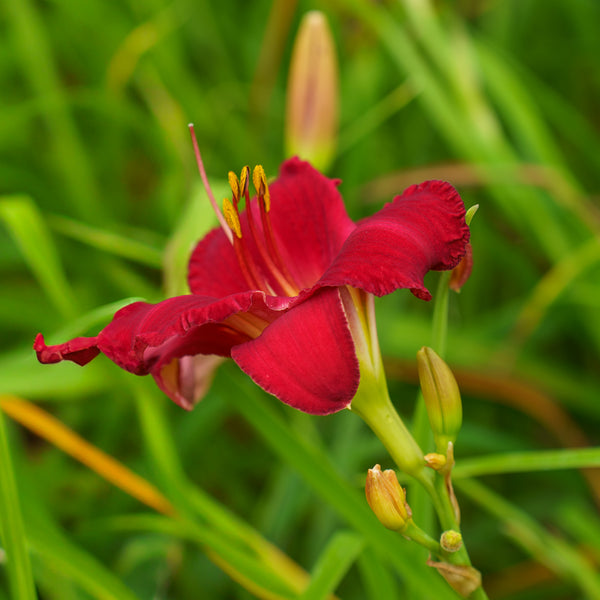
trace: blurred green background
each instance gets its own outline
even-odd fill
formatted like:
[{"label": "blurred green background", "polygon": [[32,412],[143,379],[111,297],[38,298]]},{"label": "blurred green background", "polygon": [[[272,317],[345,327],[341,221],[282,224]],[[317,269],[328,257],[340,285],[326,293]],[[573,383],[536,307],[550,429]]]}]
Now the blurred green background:
[{"label": "blurred green background", "polygon": [[[192,243],[215,223],[200,187],[186,123],[194,122],[210,180],[220,190],[229,170],[259,163],[273,176],[283,158],[287,73],[294,36],[303,13],[316,8],[325,12],[335,39],[339,63],[341,116],[337,155],[327,174],[342,180],[341,189],[352,218],[369,215],[409,185],[427,179],[445,179],[457,186],[467,205],[481,205],[471,227],[475,270],[460,294],[451,296],[448,356],[464,393],[464,427],[457,445],[457,484],[468,548],[491,597],[515,600],[600,598],[600,582],[593,572],[600,559],[599,470],[554,470],[571,456],[559,449],[598,445],[600,418],[600,217],[599,206],[600,3],[595,0],[309,1],[100,0],[7,0],[0,8],[0,323],[1,327],[0,392],[36,402],[95,445],[156,485],[199,531],[156,515],[50,444],[4,418],[34,574],[40,598],[253,598],[214,564],[218,557],[281,597],[293,597],[272,571],[254,571],[217,544],[254,557],[229,509],[310,572],[341,549],[339,598],[440,598],[445,589],[436,573],[422,565],[427,558],[403,541],[361,529],[364,475],[375,462],[391,467],[379,442],[349,413],[320,418],[299,414],[264,394],[230,364],[222,368],[210,393],[192,413],[184,413],[145,380],[122,372],[102,356],[87,367],[38,365],[30,345],[39,330],[54,344],[74,335],[94,335],[127,297],[155,301],[182,290],[185,261]],[[378,324],[393,397],[400,412],[410,421],[417,392],[414,353],[431,339],[431,307],[402,290],[378,302]],[[486,466],[485,455],[558,449],[522,474],[523,457]],[[10,561],[0,562],[0,599],[12,597]],[[439,274],[429,274],[427,284],[434,292]]]}]

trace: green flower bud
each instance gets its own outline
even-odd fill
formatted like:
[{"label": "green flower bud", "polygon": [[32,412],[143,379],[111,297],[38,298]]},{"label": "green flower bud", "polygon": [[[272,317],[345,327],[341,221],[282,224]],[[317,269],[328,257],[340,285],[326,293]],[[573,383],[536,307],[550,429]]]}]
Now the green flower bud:
[{"label": "green flower bud", "polygon": [[461,548],[463,544],[462,539],[462,535],[458,532],[453,530],[449,530],[443,532],[440,539],[440,544],[443,550],[452,553],[457,551]]},{"label": "green flower bud", "polygon": [[428,414],[430,423],[438,453],[446,455],[449,442],[454,442],[462,424],[462,406],[459,388],[452,372],[446,363],[430,347],[423,347],[417,354],[417,360],[420,383]]}]

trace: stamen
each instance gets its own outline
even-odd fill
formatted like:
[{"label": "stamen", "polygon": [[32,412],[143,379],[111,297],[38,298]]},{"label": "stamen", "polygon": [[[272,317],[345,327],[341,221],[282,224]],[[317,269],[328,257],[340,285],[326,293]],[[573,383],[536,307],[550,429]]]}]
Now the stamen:
[{"label": "stamen", "polygon": [[248,166],[244,166],[241,172],[239,184],[240,194],[244,196],[246,203],[246,212],[248,225],[250,232],[250,237],[254,240],[257,249],[260,255],[263,260],[267,270],[273,277],[283,294],[293,296],[297,294],[299,290],[292,286],[270,256],[260,236],[255,221],[249,194],[249,188],[250,170]]},{"label": "stamen", "polygon": [[224,197],[223,202],[223,211],[224,217],[231,231],[235,233],[233,240],[233,247],[240,267],[248,285],[252,289],[258,289],[266,291],[270,293],[275,293],[259,272],[256,265],[252,259],[242,234],[241,226],[238,209],[235,203]]},{"label": "stamen", "polygon": [[229,171],[228,176],[228,180],[232,191],[234,202],[236,206],[239,201],[240,197],[240,188],[239,181],[236,174],[232,171]]},{"label": "stamen", "polygon": [[240,179],[240,191],[241,195],[248,199],[249,178],[249,174],[250,170],[248,166],[244,166],[241,172]]},{"label": "stamen", "polygon": [[227,198],[223,198],[223,211],[224,217],[229,227],[235,234],[238,239],[242,239],[242,234],[240,222],[238,213],[232,202]]},{"label": "stamen", "polygon": [[265,173],[262,165],[257,165],[253,172],[253,183],[256,190],[264,236],[266,241],[269,254],[273,256],[278,267],[278,270],[289,285],[291,285],[297,294],[299,290],[294,279],[280,253],[276,242],[269,215],[271,206],[270,201],[270,194]]},{"label": "stamen", "polygon": [[261,165],[257,165],[253,172],[253,183],[256,190],[258,196],[264,198],[265,208],[266,212],[270,212],[270,193],[269,193],[267,181],[264,169]]},{"label": "stamen", "polygon": [[233,243],[233,236],[224,217],[219,208],[209,184],[196,137],[194,129],[194,125],[191,122],[188,126],[189,128],[197,164],[205,190],[209,198],[212,207],[222,228],[230,243]]}]

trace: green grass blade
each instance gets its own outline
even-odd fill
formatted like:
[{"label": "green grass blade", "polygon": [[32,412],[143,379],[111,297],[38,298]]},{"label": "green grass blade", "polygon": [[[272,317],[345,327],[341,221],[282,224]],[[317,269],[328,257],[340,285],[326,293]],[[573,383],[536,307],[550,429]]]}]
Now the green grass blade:
[{"label": "green grass blade", "polygon": [[15,480],[7,436],[3,412],[0,409],[0,520],[3,544],[6,554],[6,568],[8,575],[10,589],[14,600],[35,600],[37,596],[34,583],[21,511],[18,489]]},{"label": "green grass blade", "polygon": [[400,598],[397,583],[390,569],[385,565],[372,553],[367,551],[362,553],[358,560],[358,566],[365,590],[365,597],[371,599],[396,598]]},{"label": "green grass blade", "polygon": [[90,226],[75,220],[54,215],[49,218],[49,223],[53,229],[64,235],[81,242],[87,245],[111,254],[137,262],[141,264],[156,268],[161,268],[163,253],[161,249],[139,241],[133,240],[121,235],[105,230]]},{"label": "green grass blade", "polygon": [[28,265],[48,297],[63,316],[67,317],[72,316],[76,313],[76,302],[61,265],[60,260],[49,231],[40,212],[30,197],[23,196],[10,196],[0,198],[0,217],[5,223],[15,241],[18,245]]},{"label": "green grass blade", "polygon": [[16,60],[20,61],[22,70],[34,94],[44,101],[44,111],[45,123],[51,138],[51,148],[47,153],[54,163],[54,168],[60,169],[68,194],[68,200],[75,214],[85,218],[92,219],[102,212],[99,196],[92,173],[91,162],[87,160],[83,144],[68,108],[64,90],[54,62],[52,49],[46,34],[46,28],[33,2],[29,0],[24,0],[17,2],[9,2],[6,6],[6,13],[10,23],[15,42]]},{"label": "green grass blade", "polygon": [[517,452],[474,458],[461,459],[453,471],[454,478],[462,478],[502,473],[513,473],[554,470],[595,467],[600,467],[600,447],[588,448],[566,449],[548,451],[526,452]]},{"label": "green grass blade", "polygon": [[42,562],[56,571],[63,577],[70,581],[74,582],[93,597],[99,600],[138,600],[137,596],[111,572],[92,556],[74,544],[54,526],[38,516],[30,515],[27,528],[32,547]]},{"label": "green grass blade", "polygon": [[[440,578],[432,577],[430,572],[419,560],[403,539],[382,527],[371,512],[362,493],[358,495],[332,467],[329,457],[319,450],[315,444],[310,444],[296,433],[281,417],[269,402],[278,402],[272,398],[266,399],[259,389],[240,384],[238,378],[230,378],[228,390],[220,388],[224,398],[247,420],[277,456],[296,470],[322,499],[330,504],[341,517],[362,535],[367,543],[372,546],[382,560],[391,562],[405,580],[414,587],[423,590],[440,599],[457,597]],[[223,384],[223,378],[217,378],[215,389]]]},{"label": "green grass blade", "polygon": [[532,557],[546,565],[553,571],[565,578],[575,582],[587,598],[594,599],[600,598],[600,578],[595,570],[583,555],[579,551],[564,540],[546,530],[534,519],[519,508],[477,481],[470,479],[456,481],[458,489],[469,496],[473,501],[479,504],[488,512],[501,521],[510,537],[530,553]]},{"label": "green grass blade", "polygon": [[362,537],[352,532],[342,531],[335,534],[326,547],[319,558],[312,572],[310,583],[300,596],[298,600],[325,600],[329,594],[333,593],[360,553],[364,545]]},{"label": "green grass blade", "polygon": [[106,526],[125,531],[151,531],[174,536],[180,539],[192,541],[204,549],[208,549],[217,555],[219,565],[224,566],[226,571],[242,577],[240,579],[254,586],[259,598],[283,598],[290,599],[295,598],[296,594],[292,587],[285,581],[272,569],[255,556],[232,545],[229,540],[223,537],[220,532],[212,531],[209,527],[184,519],[175,520],[155,515],[130,515],[122,517],[117,517],[107,520]]}]

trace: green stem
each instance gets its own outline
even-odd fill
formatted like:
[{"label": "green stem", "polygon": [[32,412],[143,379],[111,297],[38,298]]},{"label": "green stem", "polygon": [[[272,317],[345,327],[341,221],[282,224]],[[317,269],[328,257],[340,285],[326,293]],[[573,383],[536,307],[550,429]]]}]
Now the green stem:
[{"label": "green stem", "polygon": [[[379,371],[377,377],[372,371],[362,370],[359,388],[350,408],[355,413],[362,418],[384,445],[400,470],[416,479],[428,493],[444,530],[452,529],[460,533],[460,529],[443,476],[432,471],[425,467],[422,451],[396,411],[390,399],[383,371]],[[447,562],[458,565],[472,565],[465,545],[461,549],[454,553],[442,552],[441,556]],[[481,587],[469,596],[475,600],[485,600],[487,596]],[[431,545],[427,540],[419,538],[418,543],[424,542]],[[439,555],[439,550],[435,552]]]},{"label": "green stem", "polygon": [[400,470],[420,481],[431,480],[431,473],[426,471],[423,453],[393,406],[388,393],[385,378],[376,380],[369,371],[362,373],[359,388],[350,408],[355,413],[367,424],[383,444]]},{"label": "green stem", "polygon": [[406,537],[424,547],[432,554],[437,556],[441,556],[443,552],[440,544],[419,527],[411,520],[407,522],[406,527],[401,533]]},{"label": "green stem", "polygon": [[432,327],[432,347],[443,359],[446,352],[448,323],[449,283],[452,271],[446,271],[441,274],[438,284],[433,314]]},{"label": "green stem", "polygon": [[[449,291],[448,285],[451,272],[443,272],[439,279],[434,301],[432,335],[432,346],[440,356],[445,352],[448,315]],[[422,393],[419,392],[412,422],[412,432],[417,442],[421,447],[427,449],[432,445],[432,433],[426,408]],[[423,490],[416,488],[411,496],[415,511],[420,515],[420,522],[427,528],[433,526],[434,517],[426,495]]]}]

